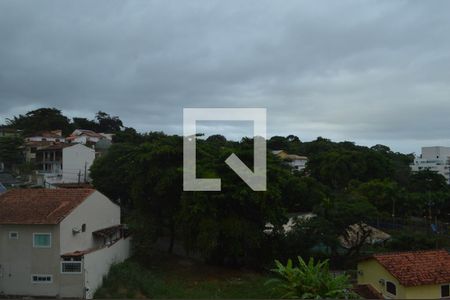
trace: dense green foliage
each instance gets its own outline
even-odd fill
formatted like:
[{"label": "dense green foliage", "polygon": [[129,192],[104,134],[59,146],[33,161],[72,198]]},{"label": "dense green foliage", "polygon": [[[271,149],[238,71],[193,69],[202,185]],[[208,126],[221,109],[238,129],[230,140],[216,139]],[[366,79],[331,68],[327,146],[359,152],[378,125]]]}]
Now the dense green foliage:
[{"label": "dense green foliage", "polygon": [[268,299],[271,294],[270,288],[264,285],[268,278],[265,274],[241,271],[234,271],[217,267],[207,267],[191,261],[183,261],[182,265],[178,262],[175,266],[171,260],[164,256],[159,264],[152,264],[148,266],[131,259],[123,263],[112,266],[107,277],[104,279],[102,287],[96,291],[95,298],[120,298],[176,299]]},{"label": "dense green foliage", "polygon": [[28,112],[24,115],[15,116],[11,119],[7,119],[7,125],[8,127],[20,130],[26,135],[36,133],[36,132],[54,130],[61,129],[67,135],[70,131],[70,119],[62,114],[61,111],[55,108],[41,108]]},{"label": "dense green foliage", "polygon": [[319,261],[315,263],[313,258],[310,258],[307,264],[301,257],[298,257],[298,266],[295,266],[290,258],[285,266],[277,260],[275,262],[276,268],[272,270],[278,276],[270,280],[265,284],[272,285],[275,293],[282,298],[296,299],[345,299],[356,298],[356,295],[350,290],[351,286],[348,275],[334,275],[330,273],[328,261]]},{"label": "dense green foliage", "polygon": [[[197,173],[199,177],[213,178],[220,177],[222,181],[222,192],[182,192],[182,137],[169,136],[159,133],[151,133],[137,138],[132,132],[128,137],[128,142],[118,143],[113,146],[108,154],[96,161],[91,171],[95,186],[113,199],[119,200],[133,210],[130,225],[140,233],[136,237],[137,250],[142,253],[150,250],[152,242],[163,236],[169,236],[171,241],[168,249],[172,248],[174,239],[179,235],[187,250],[201,253],[208,260],[218,263],[227,263],[236,264],[257,262],[260,258],[253,253],[265,245],[266,239],[264,229],[267,222],[280,226],[285,221],[286,205],[283,193],[287,184],[291,184],[290,171],[271,155],[268,159],[268,176],[269,188],[267,192],[255,193],[231,170],[222,163],[233,152],[251,166],[252,156],[252,141],[244,140],[239,143],[220,140],[198,141],[198,154]],[[121,139],[127,139],[122,134]]]},{"label": "dense green foliage", "polygon": [[22,150],[21,148],[23,144],[23,139],[19,137],[9,136],[0,137],[0,160],[4,165],[5,168],[11,168],[12,165],[22,163]]},{"label": "dense green foliage", "polygon": [[[449,190],[441,176],[431,172],[410,173],[409,168],[412,156],[391,152],[388,147],[380,145],[369,148],[355,145],[349,142],[335,143],[322,138],[309,142],[302,142],[294,136],[272,138],[267,143],[272,147],[285,147],[291,152],[308,155],[309,161],[305,173],[292,173],[282,160],[268,152],[268,190],[264,192],[254,192],[223,162],[233,152],[251,167],[253,163],[252,140],[244,138],[240,142],[228,141],[222,136],[217,135],[197,140],[197,176],[204,178],[222,178],[222,192],[182,192],[182,138],[155,132],[142,135],[131,129],[127,129],[115,135],[115,143],[108,154],[96,161],[91,170],[95,186],[110,197],[120,202],[130,211],[132,228],[138,232],[136,242],[138,253],[146,253],[158,238],[165,236],[170,237],[169,251],[175,240],[182,242],[188,251],[199,253],[208,261],[235,265],[267,263],[274,258],[286,259],[297,255],[329,257],[335,261],[343,261],[339,257],[350,258],[359,255],[365,241],[344,250],[340,245],[340,239],[345,238],[350,225],[379,222],[398,222],[413,216],[420,218],[434,216],[443,219],[448,215]],[[293,231],[286,234],[280,227],[287,219],[288,213],[313,212],[318,216],[307,222],[298,222]],[[275,226],[270,235],[264,232],[265,226],[269,222]]]},{"label": "dense green foliage", "polygon": [[21,130],[24,136],[43,131],[62,130],[65,135],[69,134],[76,128],[93,130],[97,132],[110,133],[114,133],[120,131],[123,127],[122,121],[116,116],[111,116],[105,112],[99,111],[96,115],[94,120],[89,120],[85,118],[74,117],[72,121],[67,117],[63,115],[61,111],[55,108],[41,108],[28,112],[24,115],[15,116],[11,119],[7,119],[6,127]]},{"label": "dense green foliage", "polygon": [[[222,179],[222,192],[182,192],[182,137],[167,135],[161,132],[138,133],[132,128],[124,127],[119,118],[100,111],[93,120],[75,117],[72,121],[55,108],[41,108],[8,120],[7,126],[21,130],[25,135],[39,131],[61,129],[67,134],[76,128],[115,133],[112,146],[107,153],[95,161],[90,173],[95,187],[122,206],[125,218],[135,232],[136,253],[144,256],[160,237],[169,237],[168,251],[172,250],[176,241],[182,243],[186,250],[201,255],[205,260],[219,264],[262,266],[271,262],[274,258],[285,259],[300,255],[330,258],[333,264],[360,255],[366,240],[343,250],[341,240],[349,238],[347,230],[352,224],[386,224],[386,230],[404,228],[403,233],[386,246],[392,249],[428,249],[433,242],[413,236],[408,226],[413,219],[427,232],[431,224],[450,220],[450,190],[443,176],[427,170],[412,174],[409,166],[414,156],[395,152],[382,144],[371,147],[358,146],[351,142],[336,142],[320,137],[310,142],[303,142],[296,136],[274,136],[267,141],[268,150],[280,150],[309,157],[304,172],[292,172],[285,162],[267,151],[267,192],[253,192],[224,162],[233,152],[251,168],[253,164],[253,140],[245,137],[240,141],[228,141],[224,136],[215,135],[197,138],[197,177]],[[8,166],[20,163],[21,138],[0,138],[0,158]],[[285,232],[282,226],[291,216],[312,211],[317,216],[310,220],[299,220],[290,232]],[[269,233],[265,230],[268,222],[274,226]]]}]

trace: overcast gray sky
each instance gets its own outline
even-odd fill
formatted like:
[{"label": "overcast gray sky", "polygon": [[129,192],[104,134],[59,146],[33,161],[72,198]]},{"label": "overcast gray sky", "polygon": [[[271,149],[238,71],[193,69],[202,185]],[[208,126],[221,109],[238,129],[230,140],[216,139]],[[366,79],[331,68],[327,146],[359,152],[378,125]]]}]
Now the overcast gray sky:
[{"label": "overcast gray sky", "polygon": [[[93,118],[96,111],[101,110],[120,117],[126,124],[141,131],[156,130],[181,134],[183,107],[266,107],[268,114],[268,135],[296,134],[304,141],[320,136],[338,140],[349,140],[366,145],[383,143],[398,151],[418,152],[421,145],[450,145],[450,5],[450,1],[169,1],[18,1],[0,0],[0,124],[7,117],[41,107],[58,107],[67,115]],[[229,131],[240,132],[235,126],[229,126]]]}]

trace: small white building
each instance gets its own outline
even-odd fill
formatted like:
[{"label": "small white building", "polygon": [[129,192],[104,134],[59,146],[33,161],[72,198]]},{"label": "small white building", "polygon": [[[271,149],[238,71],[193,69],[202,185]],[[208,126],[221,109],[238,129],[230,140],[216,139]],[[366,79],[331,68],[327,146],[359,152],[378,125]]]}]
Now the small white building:
[{"label": "small white building", "polygon": [[90,181],[89,170],[95,159],[95,150],[81,144],[75,144],[59,143],[43,147],[36,151],[36,161],[38,168],[38,170],[44,177],[45,182],[52,184],[57,183],[76,183]]},{"label": "small white building", "polygon": [[447,179],[447,183],[450,183],[450,147],[434,146],[436,147],[422,147],[422,151],[421,155],[415,158],[413,163],[411,166],[411,171],[416,172],[426,170],[433,171],[438,173],[442,175]]},{"label": "small white building", "polygon": [[130,239],[126,227],[120,224],[120,207],[111,201],[104,195],[93,189],[12,189],[0,195],[0,297],[15,296],[69,298],[92,298],[112,264],[121,262],[130,256]]},{"label": "small white building", "polygon": [[29,136],[25,138],[25,142],[65,142],[65,138],[63,137],[62,132],[61,130],[55,130],[51,131],[42,131]]},{"label": "small white building", "polygon": [[283,150],[276,150],[271,152],[277,156],[281,159],[285,161],[291,166],[293,170],[300,171],[304,170],[308,161],[308,159],[306,156],[302,156],[293,154],[289,154],[287,153]]},{"label": "small white building", "polygon": [[112,139],[113,134],[110,134],[98,133],[91,130],[80,129],[76,129],[68,138],[67,136],[67,141],[71,142],[72,143],[79,143],[84,145],[87,144],[94,144],[100,141],[101,140],[106,139],[111,141]]}]

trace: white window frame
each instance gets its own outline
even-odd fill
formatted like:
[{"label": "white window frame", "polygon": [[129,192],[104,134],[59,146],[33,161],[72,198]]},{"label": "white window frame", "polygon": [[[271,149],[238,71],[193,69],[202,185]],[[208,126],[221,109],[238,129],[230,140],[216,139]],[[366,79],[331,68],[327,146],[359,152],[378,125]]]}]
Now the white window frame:
[{"label": "white window frame", "polygon": [[[18,240],[19,238],[19,232],[17,231],[9,231],[8,233],[8,237],[9,239]],[[12,234],[16,234],[16,237],[12,237]]]},{"label": "white window frame", "polygon": [[[74,274],[74,275],[78,274],[82,274],[83,270],[83,266],[82,261],[61,261],[60,266],[61,275],[62,274]],[[79,264],[80,266],[80,271],[78,272],[64,272],[63,269],[63,264],[66,264],[64,263]]]},{"label": "white window frame", "polygon": [[[52,284],[53,282],[53,275],[51,274],[31,274],[31,283],[34,284]],[[35,281],[33,277],[36,277],[34,276],[41,277],[50,277],[50,281]]]},{"label": "white window frame", "polygon": [[[385,290],[387,294],[388,292],[388,294],[393,296],[397,296],[397,289],[397,284],[396,284],[393,282],[389,280],[385,280]],[[388,282],[392,284],[395,288],[395,291],[396,293],[394,294],[388,291],[387,285],[388,287]]]},{"label": "white window frame", "polygon": [[[48,232],[43,232],[41,233],[33,233],[33,248],[51,248],[52,246],[52,234]],[[39,246],[35,244],[35,236],[37,235],[49,235],[49,238],[50,242],[49,246]]]}]

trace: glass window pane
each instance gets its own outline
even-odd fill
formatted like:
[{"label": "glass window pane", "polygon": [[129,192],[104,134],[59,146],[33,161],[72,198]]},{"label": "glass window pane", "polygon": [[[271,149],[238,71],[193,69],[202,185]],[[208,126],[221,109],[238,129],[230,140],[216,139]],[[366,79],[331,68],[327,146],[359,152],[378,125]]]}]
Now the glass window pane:
[{"label": "glass window pane", "polygon": [[37,247],[50,247],[51,245],[51,239],[50,234],[35,234],[34,237],[34,246]]},{"label": "glass window pane", "polygon": [[450,285],[445,285],[441,286],[441,297],[449,297],[450,295]]}]

